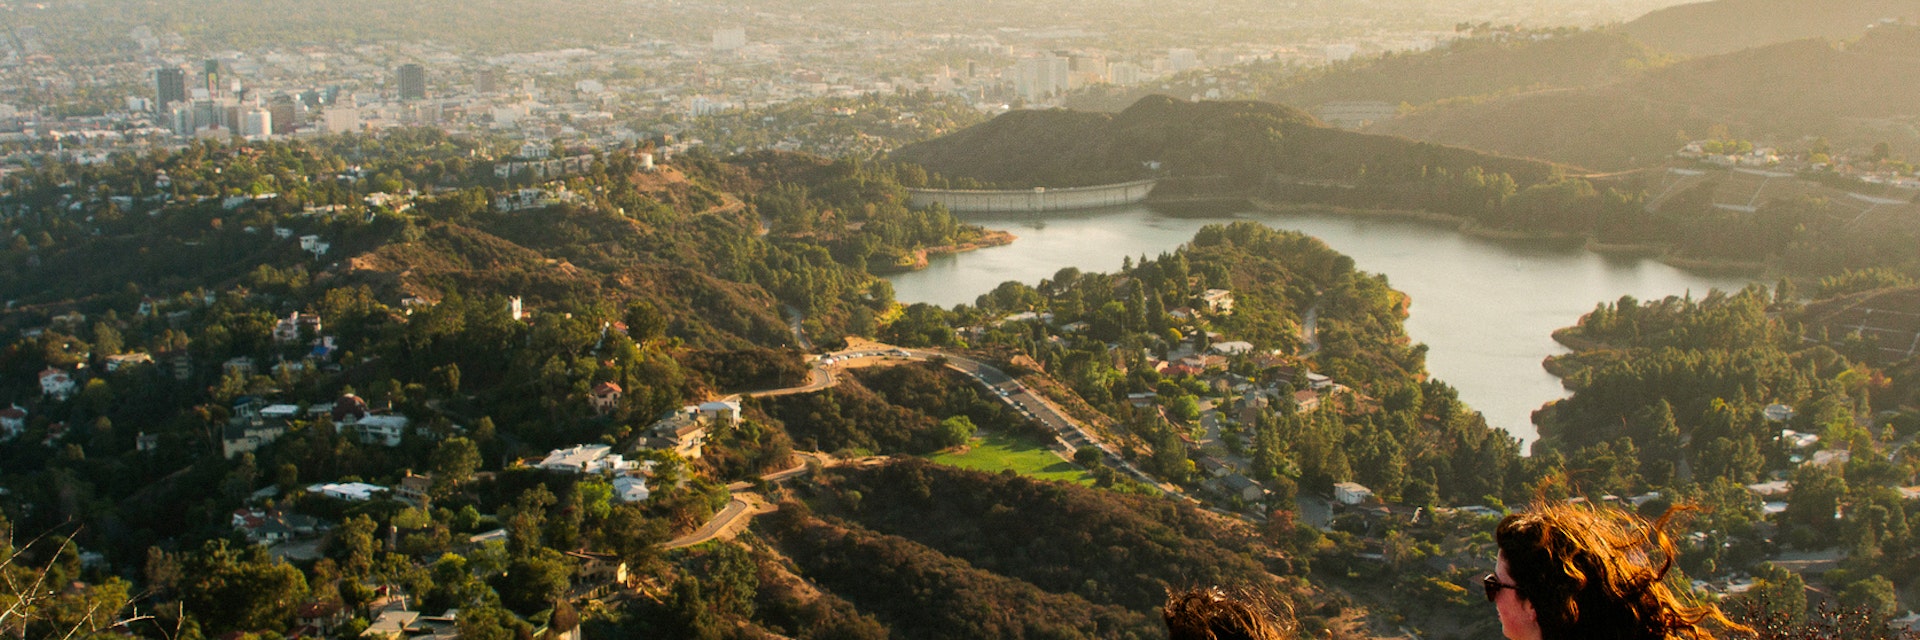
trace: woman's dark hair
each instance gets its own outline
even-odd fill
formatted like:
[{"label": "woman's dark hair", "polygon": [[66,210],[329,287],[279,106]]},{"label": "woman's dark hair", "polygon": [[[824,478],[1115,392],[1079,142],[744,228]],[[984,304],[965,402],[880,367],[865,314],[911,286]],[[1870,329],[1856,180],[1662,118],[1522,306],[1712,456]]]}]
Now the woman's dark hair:
[{"label": "woman's dark hair", "polygon": [[1696,508],[1676,506],[1652,523],[1619,509],[1539,500],[1524,511],[1507,516],[1497,526],[1495,538],[1517,592],[1532,605],[1544,639],[1553,640],[1572,638],[1615,640],[1642,640],[1680,638],[1712,640],[1709,624],[1748,633],[1752,630],[1728,619],[1715,605],[1694,603],[1663,584],[1676,558],[1676,549],[1665,531],[1674,516]]},{"label": "woman's dark hair", "polygon": [[1171,640],[1285,640],[1292,636],[1291,616],[1279,617],[1275,613],[1289,610],[1283,606],[1276,606],[1271,599],[1249,592],[1229,592],[1215,588],[1170,592],[1162,612]]}]

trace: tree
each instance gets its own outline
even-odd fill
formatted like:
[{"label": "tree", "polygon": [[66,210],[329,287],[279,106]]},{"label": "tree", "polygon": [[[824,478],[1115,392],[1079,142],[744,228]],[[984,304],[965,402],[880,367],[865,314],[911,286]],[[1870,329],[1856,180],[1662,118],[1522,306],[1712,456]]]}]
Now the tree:
[{"label": "tree", "polygon": [[1866,611],[1876,624],[1880,624],[1892,618],[1899,611],[1899,603],[1894,585],[1887,577],[1876,575],[1855,582],[1844,588],[1838,598],[1845,608]]},{"label": "tree", "polygon": [[1796,626],[1805,620],[1807,606],[1805,581],[1797,574],[1769,562],[1761,565],[1755,573],[1756,585],[1746,595],[1760,610]]},{"label": "tree", "polygon": [[533,629],[528,623],[495,604],[487,603],[462,609],[458,618],[459,637],[468,640],[516,640],[531,636]]},{"label": "tree", "polygon": [[505,573],[493,579],[492,585],[500,595],[502,604],[520,615],[530,615],[550,607],[554,601],[564,596],[570,585],[573,568],[561,554],[551,549],[542,548],[531,554],[511,560]]},{"label": "tree", "polygon": [[285,630],[294,608],[307,598],[308,588],[304,575],[296,568],[267,554],[265,547],[253,547],[244,552],[234,551],[222,540],[208,542],[201,552],[190,556],[184,564],[179,591],[185,610],[202,624],[209,634],[220,634],[228,631]]},{"label": "tree", "polygon": [[635,301],[629,305],[624,318],[629,336],[637,343],[644,344],[663,337],[667,326],[666,318],[651,303],[644,301]]},{"label": "tree", "polygon": [[466,481],[481,464],[481,458],[478,447],[474,442],[464,437],[456,436],[443,441],[431,454],[429,464],[434,477],[432,490],[434,497],[441,498],[451,495],[458,486]]},{"label": "tree", "polygon": [[363,514],[346,520],[336,529],[328,548],[328,555],[339,563],[344,574],[349,577],[363,577],[371,570],[376,550],[376,540],[377,524],[368,516]]},{"label": "tree", "polygon": [[943,420],[939,425],[939,431],[942,447],[950,447],[965,444],[971,439],[978,429],[968,416],[962,415],[956,415]]},{"label": "tree", "polygon": [[1090,445],[1084,445],[1075,451],[1074,460],[1077,464],[1090,469],[1100,465],[1102,454],[1101,450],[1094,446]]}]

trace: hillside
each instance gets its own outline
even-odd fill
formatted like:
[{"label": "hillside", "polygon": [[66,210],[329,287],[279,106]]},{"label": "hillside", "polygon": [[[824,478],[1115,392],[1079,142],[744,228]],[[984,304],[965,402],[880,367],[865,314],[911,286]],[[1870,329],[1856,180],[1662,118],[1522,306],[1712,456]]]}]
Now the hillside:
[{"label": "hillside", "polygon": [[1248,101],[1188,102],[1162,96],[1148,96],[1118,114],[1057,110],[1012,112],[948,136],[898,149],[891,158],[917,164],[945,177],[1010,187],[1090,185],[1148,176],[1147,162],[1160,161],[1167,176],[1192,178],[1225,176],[1235,187],[1255,187],[1274,174],[1321,180],[1347,180],[1367,171],[1392,175],[1419,175],[1424,167],[1480,166],[1491,172],[1508,172],[1523,183],[1541,180],[1553,171],[1551,165],[1385,136],[1360,134],[1326,127],[1304,112],[1287,106]]},{"label": "hillside", "polygon": [[1852,42],[1839,45],[1822,40],[1803,40],[1681,62],[1633,79],[1600,87],[1544,91],[1433,108],[1372,126],[1370,132],[1399,135],[1515,155],[1538,157],[1602,170],[1648,165],[1666,157],[1686,137],[1702,137],[1713,125],[1725,125],[1733,137],[1791,141],[1804,136],[1826,136],[1838,147],[1865,148],[1884,140],[1906,155],[1920,149],[1920,133],[1910,127],[1911,105],[1920,100],[1920,41],[1913,26],[1881,26]]},{"label": "hillside", "polygon": [[1427,52],[1393,55],[1336,65],[1286,81],[1286,85],[1270,90],[1263,99],[1310,109],[1323,103],[1342,101],[1376,101],[1417,106],[1448,99],[1490,95],[1530,89],[1597,86],[1625,79],[1644,69],[1664,64],[1663,57],[1622,34],[1602,31],[1584,31],[1565,35],[1521,34],[1508,41],[1489,38],[1463,39]]},{"label": "hillside", "polygon": [[1846,39],[1858,36],[1871,24],[1883,19],[1920,18],[1920,3],[1913,0],[1714,0],[1656,10],[1621,27],[1624,33],[1657,49],[1690,56],[1718,54],[1806,38]]}]

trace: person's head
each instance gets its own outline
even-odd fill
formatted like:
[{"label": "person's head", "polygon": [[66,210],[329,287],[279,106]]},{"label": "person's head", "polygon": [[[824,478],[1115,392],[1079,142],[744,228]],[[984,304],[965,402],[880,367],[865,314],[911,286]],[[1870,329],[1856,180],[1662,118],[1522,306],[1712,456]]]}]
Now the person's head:
[{"label": "person's head", "polygon": [[1662,583],[1674,562],[1676,549],[1664,530],[1672,517],[1688,507],[1672,509],[1652,524],[1623,510],[1541,500],[1524,511],[1507,516],[1498,525],[1495,536],[1500,552],[1495,572],[1485,584],[1488,597],[1496,604],[1506,637],[1515,640],[1713,638],[1706,625],[1711,622],[1732,629],[1745,630],[1711,605],[1695,606]]},{"label": "person's head", "polygon": [[1169,640],[1285,640],[1290,637],[1290,625],[1276,615],[1275,607],[1265,598],[1248,593],[1229,593],[1217,588],[1204,588],[1170,593],[1162,612],[1169,634]]}]

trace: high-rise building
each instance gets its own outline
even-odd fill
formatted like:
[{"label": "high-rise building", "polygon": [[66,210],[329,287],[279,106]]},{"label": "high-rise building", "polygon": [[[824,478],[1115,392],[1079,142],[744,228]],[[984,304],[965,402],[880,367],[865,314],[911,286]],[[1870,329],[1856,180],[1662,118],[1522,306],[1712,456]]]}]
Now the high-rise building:
[{"label": "high-rise building", "polygon": [[245,112],[243,116],[243,126],[241,130],[242,135],[249,138],[264,138],[273,134],[273,119],[270,111],[258,108],[254,108]]},{"label": "high-rise building", "polygon": [[187,101],[186,79],[184,70],[176,67],[166,67],[155,70],[156,102],[155,108],[157,112],[167,113],[171,103]]},{"label": "high-rise building", "polygon": [[195,127],[194,109],[183,102],[174,104],[169,110],[169,123],[172,130],[176,135],[189,136],[193,134]]},{"label": "high-rise building", "polygon": [[487,69],[477,72],[474,76],[473,81],[476,93],[483,94],[490,94],[497,91],[497,79],[495,71],[491,69]]},{"label": "high-rise building", "polygon": [[1030,101],[1046,100],[1070,88],[1070,60],[1047,52],[1038,56],[1023,58],[1016,65],[1014,82],[1016,94]]},{"label": "high-rise building", "polygon": [[284,135],[293,133],[297,112],[294,102],[290,100],[277,100],[269,105],[270,120],[272,127],[271,132],[275,135]]},{"label": "high-rise building", "polygon": [[205,60],[203,65],[204,77],[204,85],[208,92],[213,96],[219,96],[222,90],[220,79],[220,61],[213,59]]},{"label": "high-rise building", "polygon": [[426,85],[424,68],[420,64],[408,63],[400,66],[397,70],[400,100],[407,100],[424,99],[426,95]]}]

